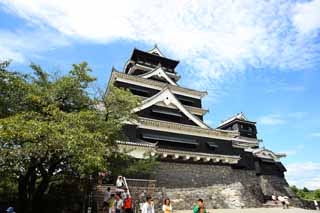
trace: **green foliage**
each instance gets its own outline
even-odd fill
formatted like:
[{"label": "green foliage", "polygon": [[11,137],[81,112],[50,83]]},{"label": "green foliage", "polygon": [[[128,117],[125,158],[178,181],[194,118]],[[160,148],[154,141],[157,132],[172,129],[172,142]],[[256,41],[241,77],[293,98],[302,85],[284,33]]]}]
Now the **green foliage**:
[{"label": "green foliage", "polygon": [[292,191],[300,198],[306,200],[316,200],[320,201],[320,189],[314,190],[310,190],[305,187],[303,189],[299,189],[295,186],[291,186]]},{"label": "green foliage", "polygon": [[148,154],[145,159],[135,159],[127,154],[123,153],[114,152],[110,157],[109,164],[108,168],[114,176],[113,178],[115,179],[117,175],[121,175],[126,177],[137,178],[148,178],[151,173],[155,167],[158,163],[157,159]]},{"label": "green foliage", "polygon": [[27,107],[24,102],[27,95],[29,91],[29,88],[27,82],[27,76],[19,73],[13,72],[8,72],[6,68],[10,65],[10,61],[0,62],[0,119],[7,116],[14,115],[18,111],[24,111]]},{"label": "green foliage", "polygon": [[[91,83],[96,79],[89,75],[91,71],[86,62],[77,65],[73,65],[73,69],[66,75],[54,79],[50,74],[42,70],[40,66],[31,63],[31,67],[34,71],[34,75],[23,75],[19,73],[8,71],[9,62],[2,62],[0,67],[0,174],[3,178],[5,173],[12,180],[19,184],[19,195],[24,202],[31,203],[41,199],[42,195],[49,191],[50,183],[66,176],[84,177],[107,167],[105,160],[116,148],[115,140],[121,136],[121,129],[124,121],[135,118],[131,110],[139,104],[139,99],[126,90],[111,87],[108,92],[109,97],[92,98],[88,92]],[[25,209],[32,211],[32,205]]]}]

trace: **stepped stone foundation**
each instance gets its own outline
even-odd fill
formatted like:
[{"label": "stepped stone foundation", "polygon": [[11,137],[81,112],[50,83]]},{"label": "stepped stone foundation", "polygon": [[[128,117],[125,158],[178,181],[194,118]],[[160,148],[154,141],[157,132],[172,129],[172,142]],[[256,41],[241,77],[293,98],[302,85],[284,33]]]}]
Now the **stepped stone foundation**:
[{"label": "stepped stone foundation", "polygon": [[167,196],[171,199],[176,209],[191,209],[197,199],[201,198],[205,201],[207,208],[234,208],[261,207],[264,202],[266,196],[270,196],[274,193],[278,195],[286,195],[293,198],[292,200],[294,204],[299,206],[299,200],[295,199],[293,194],[288,185],[284,177],[265,175],[256,175],[254,170],[235,169],[227,165],[201,164],[193,163],[160,162],[151,177],[157,181],[157,188],[154,194],[154,197],[158,204]]}]

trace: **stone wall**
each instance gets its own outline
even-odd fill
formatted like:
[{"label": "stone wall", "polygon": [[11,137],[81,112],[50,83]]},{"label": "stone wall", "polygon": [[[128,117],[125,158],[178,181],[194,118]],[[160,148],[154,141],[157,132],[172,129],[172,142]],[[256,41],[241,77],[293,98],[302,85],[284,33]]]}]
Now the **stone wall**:
[{"label": "stone wall", "polygon": [[228,185],[218,184],[212,186],[195,188],[181,188],[159,189],[154,195],[154,200],[161,204],[161,200],[165,197],[169,197],[175,210],[179,210],[188,209],[192,209],[196,201],[201,197],[205,202],[205,204],[208,209],[225,208],[233,208],[252,207],[256,207],[261,206],[262,203],[256,199],[252,198],[251,195],[248,195],[245,188],[240,182]]},{"label": "stone wall", "polygon": [[228,165],[214,164],[192,163],[163,162],[160,162],[158,166],[154,170],[153,174],[151,175],[152,179],[157,180],[157,186],[160,187],[172,188],[199,187],[204,187],[213,185],[218,184],[231,184],[239,182],[243,183],[245,185],[258,185],[257,177],[254,170],[234,169]]},{"label": "stone wall", "polygon": [[151,176],[151,178],[157,180],[157,189],[154,195],[156,201],[160,204],[164,197],[169,197],[173,202],[176,209],[191,209],[197,199],[201,198],[205,200],[207,208],[230,208],[253,207],[260,207],[264,202],[265,197],[274,193],[281,195],[286,195],[293,198],[295,205],[300,206],[297,198],[296,200],[284,177],[267,175],[257,176],[254,170],[234,169],[229,165],[190,163],[166,162],[161,161]]}]

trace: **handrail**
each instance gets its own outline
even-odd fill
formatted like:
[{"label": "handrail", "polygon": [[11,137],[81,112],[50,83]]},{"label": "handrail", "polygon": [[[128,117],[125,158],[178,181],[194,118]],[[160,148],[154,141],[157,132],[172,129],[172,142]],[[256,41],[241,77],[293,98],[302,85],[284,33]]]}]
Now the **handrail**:
[{"label": "handrail", "polygon": [[145,181],[156,182],[156,180],[142,179],[130,179],[132,178],[128,179],[128,180],[133,181],[141,181],[141,182]]},{"label": "handrail", "polygon": [[125,177],[123,177],[124,183],[127,190],[128,196],[130,196],[130,191]]}]

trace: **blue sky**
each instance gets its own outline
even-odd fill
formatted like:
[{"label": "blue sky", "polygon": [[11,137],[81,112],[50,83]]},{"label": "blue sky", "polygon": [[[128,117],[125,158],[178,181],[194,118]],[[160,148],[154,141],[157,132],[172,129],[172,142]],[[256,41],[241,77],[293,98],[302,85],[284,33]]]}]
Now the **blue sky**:
[{"label": "blue sky", "polygon": [[271,0],[267,1],[250,0],[238,1],[225,0],[209,1],[147,0],[106,2],[96,1],[79,1],[0,0],[0,59],[13,59],[12,68],[26,72],[30,71],[28,65],[32,62],[39,64],[50,72],[60,71],[65,72],[71,68],[71,64],[87,61],[93,70],[93,74],[99,78],[96,86],[104,88],[107,83],[112,66],[121,70],[134,47],[144,50],[150,50],[156,43],[166,56],[181,61],[177,69],[182,78],[179,85],[208,91],[209,95],[204,100],[204,106],[211,111],[204,119],[214,128],[221,121],[241,111],[251,120],[257,121],[259,137],[263,139],[266,147],[275,151],[288,153],[288,157],[283,160],[288,170],[287,176],[289,183],[312,188],[320,188],[320,160],[319,156],[320,144],[320,100],[319,95],[320,71],[320,0],[304,1]]}]

